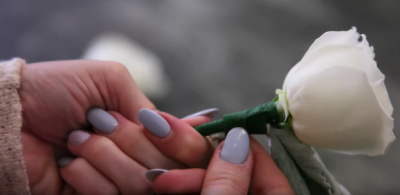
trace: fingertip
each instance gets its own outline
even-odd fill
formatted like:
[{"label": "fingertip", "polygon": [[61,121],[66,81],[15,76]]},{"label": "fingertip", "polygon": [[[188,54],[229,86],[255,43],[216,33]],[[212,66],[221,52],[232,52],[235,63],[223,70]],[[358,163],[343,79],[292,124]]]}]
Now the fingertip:
[{"label": "fingertip", "polygon": [[[157,146],[160,150],[170,158],[178,162],[182,163],[188,167],[205,167],[208,163],[212,155],[214,149],[211,143],[205,138],[196,131],[193,127],[186,123],[176,117],[164,112],[157,112],[157,117],[151,116],[147,119],[146,123],[152,123],[154,128],[148,125],[144,124],[147,130],[144,131],[146,136]],[[166,132],[163,130],[167,129],[167,124],[170,132],[166,135],[163,133],[164,136],[156,136],[161,134],[156,132]],[[162,118],[163,122],[160,121],[158,117]],[[154,123],[160,123],[156,125]],[[166,124],[164,124],[164,120]]]},{"label": "fingertip", "polygon": [[250,143],[249,136],[246,130],[242,128],[238,127],[229,131],[223,144],[220,155],[221,159],[234,164],[240,164],[244,163],[247,159],[249,155],[250,147]]},{"label": "fingertip", "polygon": [[69,144],[76,146],[79,146],[86,142],[86,140],[90,138],[91,135],[88,132],[80,130],[74,130],[69,134],[68,139]]},{"label": "fingertip", "polygon": [[207,172],[202,189],[203,194],[209,194],[213,193],[218,194],[247,194],[249,188],[254,162],[252,152],[249,147],[249,137],[246,131],[242,128],[233,128],[228,134],[225,140],[219,145],[215,151],[207,170]]},{"label": "fingertip", "polygon": [[90,108],[87,112],[86,116],[88,121],[95,127],[100,131],[105,134],[109,134],[113,132],[117,127],[118,125],[118,121],[107,111],[101,108],[99,108],[93,107],[95,108]]},{"label": "fingertip", "polygon": [[76,157],[70,156],[64,156],[66,157],[61,157],[61,158],[57,160],[57,163],[60,168],[68,166],[75,158]]},{"label": "fingertip", "polygon": [[209,108],[211,109],[207,109],[191,114],[186,116],[181,119],[183,119],[195,117],[202,116],[207,116],[212,119],[213,118],[217,115],[219,114],[219,109],[217,108]]},{"label": "fingertip", "polygon": [[171,127],[169,123],[160,113],[150,109],[144,108],[145,109],[141,109],[138,113],[138,117],[140,121],[152,135],[162,139],[162,138],[166,138],[170,133],[171,131]]},{"label": "fingertip", "polygon": [[180,121],[180,119],[168,113],[160,111],[156,111],[158,114],[170,123],[170,122],[174,123],[172,122],[176,122]]},{"label": "fingertip", "polygon": [[59,159],[58,162],[57,162],[60,167],[60,172],[61,176],[66,180],[74,177],[76,177],[72,174],[76,172],[77,168],[80,168],[81,164],[85,162],[81,162],[86,160],[80,157],[76,158],[72,157],[68,156],[70,157],[64,157]]},{"label": "fingertip", "polygon": [[148,171],[147,171],[145,175],[146,178],[150,181],[154,181],[156,177],[157,177],[162,174],[166,172],[168,172],[168,170],[164,169],[152,169]]},{"label": "fingertip", "polygon": [[[197,138],[202,137],[192,126],[178,118],[170,114],[163,112],[159,112],[160,116],[164,118],[170,126],[173,131],[178,134],[183,134],[187,136],[196,136]],[[200,118],[195,117],[198,118],[193,120],[208,120],[203,117],[198,117]]]},{"label": "fingertip", "polygon": [[199,116],[195,117],[189,118],[184,118],[180,120],[182,121],[193,127],[201,125],[207,123],[211,122],[211,118],[208,116]]}]

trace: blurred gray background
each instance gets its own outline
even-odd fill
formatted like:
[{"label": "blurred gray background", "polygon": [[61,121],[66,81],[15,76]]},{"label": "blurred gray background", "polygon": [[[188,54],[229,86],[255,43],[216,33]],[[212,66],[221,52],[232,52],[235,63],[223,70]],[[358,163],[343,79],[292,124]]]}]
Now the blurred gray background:
[{"label": "blurred gray background", "polygon": [[[0,59],[6,59],[16,56],[24,58],[29,62],[80,58],[90,40],[102,32],[111,31],[123,33],[157,55],[165,66],[166,74],[171,78],[172,87],[168,96],[155,102],[159,108],[180,117],[193,112],[212,107],[219,107],[222,113],[228,113],[256,106],[271,100],[274,96],[275,89],[281,87],[285,76],[291,67],[299,61],[312,42],[324,32],[334,30],[347,30],[354,26],[362,33],[367,35],[369,42],[375,47],[377,64],[386,76],[386,83],[395,110],[394,119],[398,115],[396,111],[400,108],[400,76],[400,25],[400,1],[330,1],[308,0],[299,1],[281,0],[266,0],[262,1],[248,0],[214,0],[192,1],[186,0],[98,1],[81,1],[77,0],[61,1],[12,1],[2,0],[0,4]],[[319,151],[327,166],[341,183],[345,185],[353,194],[368,195],[381,195],[400,194],[400,143],[395,141],[387,155],[378,157],[348,156]],[[394,126],[397,135],[399,124],[397,119]]]}]

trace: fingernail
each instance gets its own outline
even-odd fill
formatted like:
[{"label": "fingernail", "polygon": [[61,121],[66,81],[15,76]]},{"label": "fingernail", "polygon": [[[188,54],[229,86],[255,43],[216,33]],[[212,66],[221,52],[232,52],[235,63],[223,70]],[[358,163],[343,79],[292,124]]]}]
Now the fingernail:
[{"label": "fingernail", "polygon": [[75,130],[77,131],[74,131],[69,134],[68,141],[73,145],[79,146],[80,145],[84,143],[90,136],[90,134],[84,131],[79,130]]},{"label": "fingernail", "polygon": [[60,167],[64,167],[71,163],[75,158],[74,157],[66,156],[68,157],[63,157],[59,159],[58,159],[57,163]]},{"label": "fingernail", "polygon": [[163,173],[167,172],[169,170],[161,169],[152,169],[148,171],[147,171],[145,175],[148,180],[150,181],[154,181],[155,178]]},{"label": "fingernail", "polygon": [[240,164],[244,163],[247,158],[249,151],[249,137],[246,131],[242,128],[237,127],[239,128],[233,128],[233,129],[229,131],[223,144],[220,155],[221,158],[226,161],[235,164]]},{"label": "fingernail", "polygon": [[212,109],[208,109],[197,112],[184,117],[181,119],[190,118],[196,117],[199,116],[210,116],[208,117],[213,118],[219,113],[219,109],[217,108],[210,108]]},{"label": "fingernail", "polygon": [[104,110],[99,108],[91,108],[87,113],[87,118],[90,123],[100,131],[103,133],[108,134],[114,131],[118,125],[118,122],[114,117]]},{"label": "fingernail", "polygon": [[169,134],[171,130],[170,126],[167,121],[156,112],[150,109],[144,108],[145,109],[141,109],[138,113],[138,116],[139,120],[151,133],[160,138],[165,137]]}]

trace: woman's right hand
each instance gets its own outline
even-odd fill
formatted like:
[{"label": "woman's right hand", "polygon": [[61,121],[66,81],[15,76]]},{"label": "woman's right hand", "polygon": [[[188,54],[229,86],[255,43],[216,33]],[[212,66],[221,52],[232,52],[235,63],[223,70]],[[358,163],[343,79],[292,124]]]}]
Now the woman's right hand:
[{"label": "woman's right hand", "polygon": [[[192,128],[203,123],[210,122],[211,112],[201,112],[183,119],[179,119],[169,114],[146,109],[141,109],[138,114],[139,121],[147,128],[138,125],[116,112],[107,112],[101,109],[95,108],[88,111],[88,119],[93,126],[96,133],[81,130],[73,131],[69,136],[67,144],[69,151],[78,158],[63,158],[59,160],[61,177],[73,188],[67,194],[77,193],[82,195],[141,194],[153,194],[152,183],[145,177],[147,170],[156,168],[169,169],[206,168],[212,156],[214,148],[210,141]],[[107,133],[101,130],[112,125],[112,130]]]},{"label": "woman's right hand", "polygon": [[245,195],[249,194],[260,195],[295,195],[286,178],[276,165],[270,156],[260,144],[253,138],[249,139],[247,132],[241,128],[234,128],[228,134],[225,140],[215,151],[207,170],[199,169],[173,170],[169,171],[165,170],[150,170],[155,190],[159,194],[193,194],[214,195],[224,194],[235,195]]},{"label": "woman's right hand", "polygon": [[[166,194],[184,194],[188,193],[219,194],[245,194],[249,191],[253,194],[278,194],[289,195],[293,194],[287,181],[268,154],[257,141],[251,140],[244,129],[236,128],[229,132],[226,139],[215,152],[209,141],[203,137],[191,127],[209,121],[208,117],[197,117],[181,120],[166,113],[152,111],[147,108],[138,112],[139,119],[146,129],[135,125],[116,112],[108,112],[108,115],[117,120],[118,124],[112,133],[99,135],[81,131],[73,131],[69,137],[68,149],[79,158],[62,162],[61,174],[65,181],[80,194],[150,194],[149,185],[156,178],[152,187],[157,193]],[[97,129],[101,126],[93,124]],[[93,123],[94,120],[88,119]]]}]

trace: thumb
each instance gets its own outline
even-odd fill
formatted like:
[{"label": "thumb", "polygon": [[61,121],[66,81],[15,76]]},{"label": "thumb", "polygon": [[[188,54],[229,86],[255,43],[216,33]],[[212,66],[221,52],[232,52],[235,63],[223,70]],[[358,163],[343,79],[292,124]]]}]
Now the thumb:
[{"label": "thumb", "polygon": [[223,144],[219,146],[214,154],[206,173],[203,185],[202,194],[205,195],[223,194],[238,195],[247,195],[248,193],[253,166],[253,157],[250,151],[250,143],[248,134],[243,128],[233,128],[228,134]]},{"label": "thumb", "polygon": [[153,185],[156,192],[160,194],[191,194],[200,192],[204,195],[226,194],[233,195],[247,195],[249,190],[250,181],[253,167],[253,154],[250,152],[249,137],[246,131],[241,128],[233,128],[228,134],[225,140],[215,151],[207,170],[199,169],[173,170],[170,171],[154,169],[149,171],[148,174],[151,175],[150,180],[154,181]]}]

